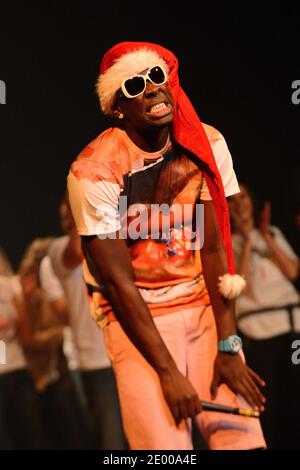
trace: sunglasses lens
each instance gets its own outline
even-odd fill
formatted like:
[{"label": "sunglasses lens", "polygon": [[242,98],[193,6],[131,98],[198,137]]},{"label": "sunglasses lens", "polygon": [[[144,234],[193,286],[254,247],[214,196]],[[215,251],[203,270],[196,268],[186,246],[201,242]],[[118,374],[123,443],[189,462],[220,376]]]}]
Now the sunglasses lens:
[{"label": "sunglasses lens", "polygon": [[151,81],[155,84],[161,84],[165,82],[165,75],[163,69],[159,66],[155,66],[149,70],[148,75]]},{"label": "sunglasses lens", "polygon": [[133,97],[143,92],[143,91],[145,87],[145,82],[144,78],[140,76],[136,76],[125,81],[124,85],[126,89],[127,93]]}]

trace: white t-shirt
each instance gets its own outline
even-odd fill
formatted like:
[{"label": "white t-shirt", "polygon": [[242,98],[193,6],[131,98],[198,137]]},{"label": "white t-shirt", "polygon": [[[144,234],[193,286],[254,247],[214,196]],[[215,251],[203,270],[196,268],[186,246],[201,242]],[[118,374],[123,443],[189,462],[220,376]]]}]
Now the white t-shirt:
[{"label": "white t-shirt", "polygon": [[[60,281],[53,271],[51,260],[49,256],[45,256],[42,260],[40,264],[39,274],[40,278],[41,285],[46,294],[49,301],[50,302],[54,301],[61,298],[65,298],[65,293],[62,285]],[[69,326],[65,326],[63,330],[63,348],[64,354],[67,360],[69,369],[72,370],[77,370],[79,367],[78,354],[77,349],[75,345],[72,331]]]},{"label": "white t-shirt", "polygon": [[[90,315],[86,289],[83,278],[82,267],[79,266],[73,270],[67,269],[63,263],[62,257],[69,240],[69,236],[63,236],[54,240],[50,247],[49,254],[54,272],[60,281],[63,287],[67,301],[70,318],[70,326],[72,330],[75,344],[78,354],[79,365],[81,370],[91,370],[110,367],[111,365],[105,349],[103,336],[104,335]],[[45,290],[49,290],[49,294],[54,299],[54,293],[47,285]]]},{"label": "white t-shirt", "polygon": [[[290,324],[288,315],[286,310],[275,311],[266,313],[248,316],[239,320],[241,314],[255,310],[262,310],[269,307],[279,307],[290,304],[296,304],[300,302],[300,297],[298,292],[292,283],[284,275],[280,269],[270,258],[270,251],[266,242],[258,229],[254,229],[251,233],[251,240],[252,248],[250,272],[251,286],[251,291],[244,291],[237,300],[237,312],[238,324],[241,332],[251,338],[258,339],[265,339],[286,333],[290,331]],[[280,248],[292,259],[298,259],[279,228],[272,226],[271,229],[274,239]],[[241,236],[237,234],[233,234],[232,239],[236,263],[238,263],[243,247],[243,240]],[[300,332],[300,307],[293,310],[293,318],[296,332]]]},{"label": "white t-shirt", "polygon": [[[12,301],[15,295],[14,280],[10,278],[0,275],[0,342],[1,340],[0,348],[1,356],[3,355],[6,357],[0,357],[0,374],[11,372],[15,370],[26,368],[26,360],[21,346],[17,338],[17,312]],[[7,364],[1,364],[5,360]]]}]

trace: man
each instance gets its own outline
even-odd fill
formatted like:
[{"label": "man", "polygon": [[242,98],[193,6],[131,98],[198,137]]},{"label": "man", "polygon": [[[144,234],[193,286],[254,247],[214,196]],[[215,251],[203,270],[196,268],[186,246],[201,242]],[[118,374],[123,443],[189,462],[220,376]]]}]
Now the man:
[{"label": "man", "polygon": [[[156,44],[124,42],[116,45],[106,53],[102,61],[97,88],[103,113],[119,118],[119,126],[106,130],[84,149],[72,166],[68,178],[70,202],[85,254],[84,271],[91,298],[93,316],[104,330],[105,341],[116,376],[125,430],[131,449],[191,449],[190,418],[195,418],[211,449],[251,449],[265,446],[259,422],[252,419],[202,412],[200,399],[209,400],[212,395],[219,402],[240,406],[246,402],[263,411],[264,398],[259,388],[264,382],[246,366],[239,351],[241,345],[236,330],[233,301],[228,300],[239,294],[245,282],[234,273],[227,208],[222,180],[214,158],[218,161],[227,196],[239,191],[229,152],[221,134],[209,126],[203,127],[190,102],[180,87],[177,72],[177,60],[171,52]],[[204,241],[192,235],[194,226],[201,232],[198,203],[204,201]],[[163,212],[156,212],[157,205],[165,205]]]},{"label": "man", "polygon": [[49,256],[54,273],[61,283],[65,296],[62,296],[54,284],[56,280],[48,269],[43,271],[41,278],[43,287],[46,291],[58,315],[65,319],[65,323],[69,324],[73,335],[75,350],[84,390],[84,395],[92,423],[93,439],[92,446],[96,449],[117,449],[122,450],[127,448],[121,422],[117,392],[110,361],[105,350],[102,333],[90,316],[86,293],[86,288],[82,276],[80,238],[76,231],[68,200],[64,199],[59,207],[62,230],[68,235],[56,238],[51,245],[49,252]]}]

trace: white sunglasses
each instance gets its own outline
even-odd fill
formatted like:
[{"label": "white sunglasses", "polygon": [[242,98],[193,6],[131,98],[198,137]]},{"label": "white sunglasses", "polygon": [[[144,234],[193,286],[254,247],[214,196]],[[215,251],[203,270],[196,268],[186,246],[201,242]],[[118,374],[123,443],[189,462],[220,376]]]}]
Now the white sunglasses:
[{"label": "white sunglasses", "polygon": [[148,69],[148,70],[144,75],[140,74],[134,75],[124,80],[121,85],[121,89],[125,97],[130,98],[134,98],[138,96],[143,93],[146,88],[146,81],[149,80],[152,84],[157,85],[161,85],[167,82],[167,74],[161,65],[156,65]]}]

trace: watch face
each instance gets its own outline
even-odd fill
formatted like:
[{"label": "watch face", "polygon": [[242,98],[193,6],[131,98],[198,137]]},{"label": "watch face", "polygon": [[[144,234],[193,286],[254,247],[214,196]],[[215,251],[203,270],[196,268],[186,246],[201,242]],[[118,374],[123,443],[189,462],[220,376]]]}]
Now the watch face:
[{"label": "watch face", "polygon": [[234,338],[231,343],[232,349],[234,352],[238,352],[240,350],[241,346],[240,342],[238,338]]}]

